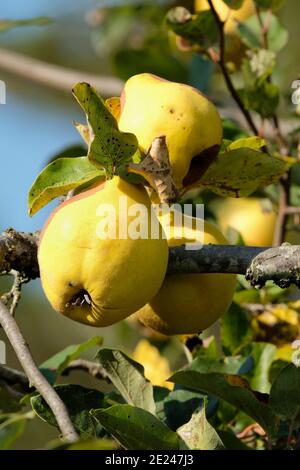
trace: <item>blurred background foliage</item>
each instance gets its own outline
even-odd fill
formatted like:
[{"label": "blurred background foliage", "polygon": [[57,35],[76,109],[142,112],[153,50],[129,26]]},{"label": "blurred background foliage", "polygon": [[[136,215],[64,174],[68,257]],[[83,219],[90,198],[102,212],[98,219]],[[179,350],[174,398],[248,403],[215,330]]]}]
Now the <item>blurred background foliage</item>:
[{"label": "blurred background foliage", "polygon": [[[176,2],[168,1],[76,0],[64,2],[57,0],[47,0],[16,2],[1,0],[1,19],[19,19],[43,15],[52,19],[51,23],[41,26],[28,26],[0,32],[0,48],[11,49],[47,62],[96,74],[112,74],[123,80],[138,72],[151,72],[171,80],[187,82],[208,93],[224,115],[231,102],[218,76],[212,77],[212,66],[197,55],[177,51],[174,36],[164,28],[165,13],[171,6],[182,5],[192,9],[193,2],[183,0]],[[82,118],[69,90],[64,93],[35,84],[30,81],[2,72],[0,62],[0,78],[7,84],[7,104],[0,107],[1,151],[2,173],[0,189],[0,219],[1,231],[10,226],[23,231],[32,231],[40,228],[57,202],[50,204],[31,220],[27,215],[27,191],[36,175],[48,161],[66,151],[73,156],[81,154],[80,139],[72,125],[72,120]],[[103,335],[105,346],[121,348],[131,354],[139,339],[149,334],[135,325],[124,322],[98,332],[91,328],[68,320],[52,311],[37,280],[25,286],[17,315],[18,322],[38,363],[70,344],[79,343],[96,334]],[[269,303],[279,296],[282,303],[282,293],[271,287],[259,292],[248,289],[236,293],[236,302],[248,299],[266,306],[252,318],[252,330],[248,330],[249,316],[245,313],[243,327],[246,339],[250,333],[258,340],[263,341],[276,337],[277,344],[283,346],[297,338],[299,333],[298,305],[294,304],[275,310]],[[290,33],[290,43],[279,56],[279,65],[276,70],[275,81],[280,85],[289,107],[292,81],[299,77],[299,25],[300,3],[296,0],[288,0],[278,14]],[[27,431],[17,444],[17,448],[28,448],[33,445],[37,448],[56,435],[55,430],[36,419],[29,423]],[[169,361],[171,371],[181,366],[186,361],[180,341],[176,337],[167,343],[154,336],[151,341],[155,343]],[[72,376],[72,381],[99,389],[98,382],[78,372]],[[11,348],[0,330],[0,338],[7,343],[7,364],[13,367],[20,367]],[[9,289],[9,278],[0,280],[1,292]],[[284,361],[291,354],[290,350],[278,356],[278,360]],[[228,338],[229,350],[233,342]],[[228,134],[233,131],[228,125]],[[231,312],[224,321],[230,319]]]}]

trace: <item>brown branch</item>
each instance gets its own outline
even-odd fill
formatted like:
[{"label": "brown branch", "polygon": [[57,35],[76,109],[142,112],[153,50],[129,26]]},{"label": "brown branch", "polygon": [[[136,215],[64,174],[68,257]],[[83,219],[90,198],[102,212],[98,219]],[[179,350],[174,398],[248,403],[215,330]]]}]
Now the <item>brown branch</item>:
[{"label": "brown branch", "polygon": [[[108,376],[106,372],[100,364],[87,360],[81,358],[71,361],[64,371],[62,373],[63,376],[67,376],[74,371],[83,371],[100,380],[108,380]],[[30,385],[28,378],[24,373],[16,369],[8,367],[7,365],[0,365],[0,379],[4,380],[7,384],[12,385],[21,385],[25,393],[28,393],[32,388]]]},{"label": "brown branch", "polygon": [[0,237],[0,273],[9,273],[13,270],[18,272],[29,279],[34,279],[39,277],[39,270],[37,262],[37,242],[39,234],[38,232],[34,233],[22,233],[10,228],[5,231]]},{"label": "brown branch", "polygon": [[[262,273],[265,272],[265,280],[272,280],[280,285],[282,284],[287,285],[289,279],[291,284],[294,283],[299,286],[299,270],[300,246],[285,244],[276,248],[227,245],[204,245],[201,249],[189,250],[184,246],[172,247],[169,251],[169,263],[167,273],[170,275],[180,273],[223,273],[248,274],[252,271],[252,275],[249,278],[254,285],[261,285]],[[38,266],[36,254],[37,250],[32,247],[32,234],[28,234],[30,242],[30,247],[29,251],[26,255],[26,262],[22,267],[27,269],[26,274],[34,273],[35,278],[38,274]],[[20,261],[16,255],[11,249],[7,252],[2,250],[2,254],[0,250],[0,267],[3,263],[1,257],[5,258],[5,263],[13,269],[20,265]],[[28,247],[28,242],[26,234],[22,233],[20,238],[14,230],[14,237],[17,241],[16,248],[19,253],[23,253]],[[258,257],[263,252],[271,253],[274,261],[272,271],[269,266],[269,260],[266,265],[266,259]],[[9,232],[5,235],[1,237],[2,242],[7,249],[11,246],[5,242],[5,237],[7,237]],[[255,274],[258,264],[261,264],[258,277]],[[254,261],[256,267],[253,272]],[[37,243],[37,237],[35,239]]]},{"label": "brown branch", "polygon": [[273,242],[273,246],[279,246],[285,239],[287,228],[288,216],[290,212],[289,211],[292,206],[290,206],[290,172],[282,178],[279,184],[279,198],[278,213],[275,228]]},{"label": "brown branch", "polygon": [[108,376],[105,370],[100,364],[80,358],[72,361],[70,363],[65,370],[64,370],[62,375],[69,375],[71,372],[80,370],[86,372],[97,379],[102,380],[107,380]]},{"label": "brown branch", "polygon": [[5,305],[0,300],[0,323],[4,330],[27,376],[31,385],[34,386],[48,404],[54,415],[64,438],[69,442],[73,442],[77,440],[78,436],[69,417],[68,412],[64,404],[53,388],[39,370],[35,363],[27,345],[16,322]]},{"label": "brown branch", "polygon": [[224,24],[221,20],[215,8],[212,0],[208,0],[210,7],[215,19],[219,32],[220,44],[219,42],[220,50],[220,57],[218,63],[226,83],[228,89],[233,99],[234,99],[245,118],[249,126],[254,134],[257,135],[259,134],[256,126],[249,111],[245,107],[240,96],[235,88],[228,71],[226,66],[225,55],[225,41]]},{"label": "brown branch", "polygon": [[123,87],[123,82],[115,77],[109,76],[102,76],[82,71],[67,68],[53,64],[47,63],[7,49],[0,48],[0,70],[13,74],[27,80],[52,88],[69,93],[74,83],[81,82],[86,82],[90,83],[97,89],[99,93],[106,97],[115,96],[119,95]]},{"label": "brown branch", "polygon": [[0,365],[0,379],[4,380],[7,384],[12,385],[17,385],[15,384],[21,385],[24,390],[26,393],[30,391],[30,386],[29,381],[26,375],[22,372],[18,370],[9,367],[5,365]]}]

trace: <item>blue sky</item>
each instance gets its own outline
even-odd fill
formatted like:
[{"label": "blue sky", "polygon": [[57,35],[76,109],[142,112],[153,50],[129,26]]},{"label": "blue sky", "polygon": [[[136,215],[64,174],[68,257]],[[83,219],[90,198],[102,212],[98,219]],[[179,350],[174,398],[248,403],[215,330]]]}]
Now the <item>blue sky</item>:
[{"label": "blue sky", "polygon": [[[48,159],[65,147],[81,141],[72,125],[72,119],[83,119],[78,106],[66,97],[65,99],[55,93],[30,83],[23,83],[3,75],[0,70],[0,79],[5,80],[7,88],[7,101],[5,105],[0,105],[0,156],[2,165],[0,191],[0,230],[10,226],[26,231],[40,228],[51,209],[53,204],[31,219],[27,216],[27,192],[33,180]],[[14,19],[42,15],[56,16],[81,14],[86,11],[102,2],[82,0],[60,2],[60,0],[24,0],[17,2],[1,0],[1,18]],[[39,28],[22,28],[2,35],[0,39],[0,46],[14,40],[20,36],[32,35],[36,37],[44,32]]]}]

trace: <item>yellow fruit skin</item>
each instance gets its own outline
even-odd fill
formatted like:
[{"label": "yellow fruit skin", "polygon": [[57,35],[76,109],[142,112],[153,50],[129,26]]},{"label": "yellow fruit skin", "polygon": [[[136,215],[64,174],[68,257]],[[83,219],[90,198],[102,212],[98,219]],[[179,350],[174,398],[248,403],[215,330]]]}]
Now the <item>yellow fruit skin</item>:
[{"label": "yellow fruit skin", "polygon": [[[119,219],[119,196],[127,196],[128,208],[137,203],[144,204],[148,209],[148,221],[150,225],[150,200],[143,186],[132,185],[116,176],[101,186],[80,194],[60,206],[49,219],[42,233],[39,246],[38,257],[42,284],[46,295],[55,310],[81,323],[101,327],[110,325],[125,318],[150,300],[158,291],[163,281],[166,271],[168,255],[168,246],[165,239],[104,239],[97,236],[97,226],[101,218],[97,214],[97,210],[101,204],[111,204],[115,207],[117,219],[117,234]],[[69,305],[81,291],[86,291],[92,300],[91,306],[86,301],[81,305]]]},{"label": "yellow fruit skin", "polygon": [[[253,0],[245,0],[243,6],[237,10],[231,9],[226,4],[223,0],[213,0],[213,4],[219,16],[222,21],[226,21],[225,28],[225,32],[228,34],[235,34],[236,30],[236,20],[241,21],[241,22],[246,20],[255,13],[255,6]],[[195,0],[195,12],[211,9],[207,0]]]},{"label": "yellow fruit skin", "polygon": [[193,87],[183,84],[167,81],[148,73],[143,73],[132,77],[127,81],[121,96],[121,112],[119,122],[120,131],[135,133],[142,151],[148,150],[154,138],[165,134],[175,183],[178,188],[188,184],[184,180],[190,170],[192,158],[197,157],[197,168],[214,158],[218,152],[222,139],[222,126],[220,117],[216,108],[206,97]]},{"label": "yellow fruit skin", "polygon": [[[211,325],[226,311],[230,304],[235,290],[236,282],[236,276],[229,274],[177,274],[173,275],[167,275],[161,288],[157,295],[146,305],[134,315],[144,324],[163,334],[169,335],[197,333],[207,328]],[[227,244],[226,240],[220,232],[211,224],[205,221],[204,230],[204,244]],[[186,238],[175,238],[177,231],[176,225],[173,233],[171,232],[168,242],[169,246],[177,246],[187,242],[191,242],[190,235]],[[199,240],[199,232],[193,229],[195,239]],[[164,228],[165,228],[165,219],[159,218]]]},{"label": "yellow fruit skin", "polygon": [[217,218],[218,224],[223,233],[225,233],[228,227],[232,227],[241,234],[246,245],[257,246],[270,246],[272,245],[276,221],[276,213],[272,210],[270,211],[264,210],[263,204],[264,200],[257,198],[227,198],[214,201],[211,205],[211,207]]},{"label": "yellow fruit skin", "polygon": [[[238,36],[236,30],[236,20],[242,22],[246,20],[251,16],[255,14],[255,6],[253,0],[246,0],[241,8],[237,10],[230,9],[222,0],[212,0],[218,14],[222,21],[226,21],[224,30],[227,36],[226,47],[226,60],[231,61],[235,63],[239,63],[243,54],[244,49]],[[195,0],[195,11],[198,12],[209,9],[209,4],[207,0]]]},{"label": "yellow fruit skin", "polygon": [[160,354],[159,350],[145,339],[141,339],[137,345],[133,353],[133,359],[139,363],[144,367],[144,373],[146,378],[154,385],[165,387],[171,390],[174,388],[174,384],[165,381],[171,376],[170,366],[167,359]]}]

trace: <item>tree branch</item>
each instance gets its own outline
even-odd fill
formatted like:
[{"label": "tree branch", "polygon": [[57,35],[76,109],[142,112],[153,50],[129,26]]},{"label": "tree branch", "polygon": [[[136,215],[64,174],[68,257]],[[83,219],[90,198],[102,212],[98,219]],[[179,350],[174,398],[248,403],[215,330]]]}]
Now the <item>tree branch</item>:
[{"label": "tree branch", "polygon": [[70,372],[79,370],[82,371],[86,372],[97,379],[102,380],[107,380],[108,376],[104,368],[99,364],[94,362],[79,358],[70,362],[66,369],[64,370],[62,375],[68,375]]},{"label": "tree branch", "polygon": [[16,384],[21,385],[24,390],[26,393],[30,391],[30,386],[29,381],[26,375],[22,372],[18,370],[9,367],[5,365],[0,365],[0,378],[10,385],[14,385]]},{"label": "tree branch", "polygon": [[[74,371],[83,371],[100,380],[108,380],[108,376],[106,372],[100,364],[95,362],[79,358],[70,362],[66,369],[62,373],[63,376],[67,376]],[[6,365],[0,365],[0,379],[4,380],[7,384],[12,385],[21,385],[25,393],[32,391],[28,378],[24,373],[16,369],[11,368]]]},{"label": "tree branch", "polygon": [[37,244],[39,232],[33,233],[25,233],[19,232],[9,227],[0,237],[0,273],[8,273],[13,270],[18,272],[28,278],[33,279],[39,277],[39,270],[37,262]]},{"label": "tree branch", "polygon": [[78,436],[69,417],[68,412],[63,402],[49,383],[39,370],[34,361],[27,345],[16,322],[5,305],[0,300],[0,322],[28,378],[30,382],[42,396],[52,410],[63,436],[67,441],[72,442],[77,440]]},{"label": "tree branch", "polygon": [[[268,280],[272,280],[279,285],[295,284],[299,287],[300,271],[300,246],[284,244],[276,248],[227,245],[204,245],[201,249],[193,250],[187,250],[184,245],[170,248],[169,253],[169,262],[167,274],[190,273],[230,273],[247,275],[252,285],[260,286]],[[0,238],[0,272],[6,271],[4,267],[18,271],[19,267],[30,280],[39,276],[39,271],[37,259],[37,234],[18,233],[10,228]]]},{"label": "tree branch", "polygon": [[47,63],[7,49],[0,48],[0,70],[16,75],[24,79],[52,88],[69,93],[75,83],[84,81],[90,83],[96,88],[99,93],[105,97],[118,96],[123,88],[123,82],[115,77],[109,76],[102,76],[81,71],[67,68],[53,64]]}]

